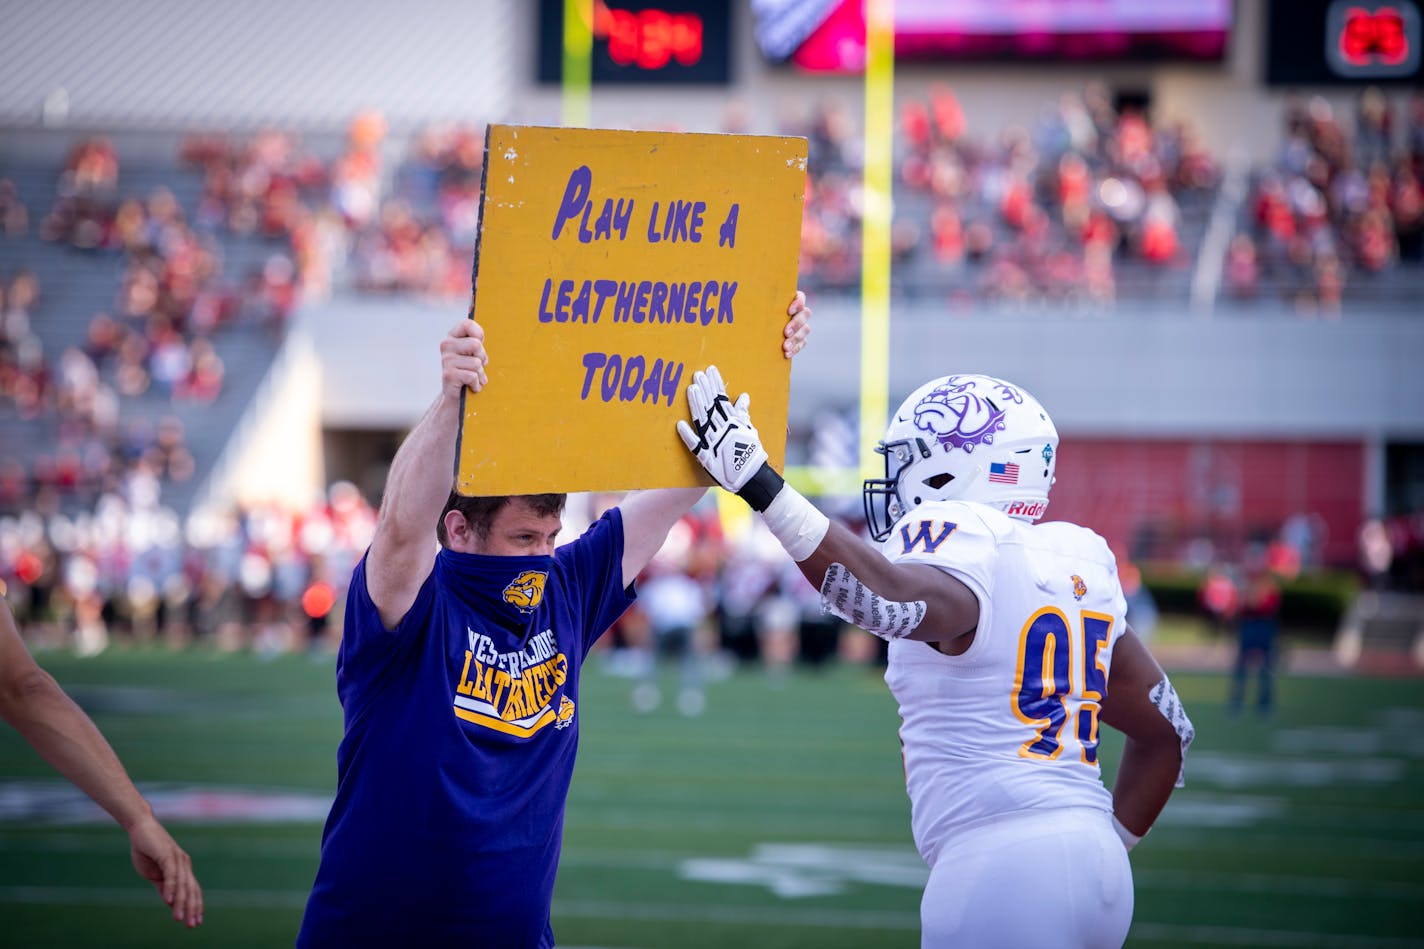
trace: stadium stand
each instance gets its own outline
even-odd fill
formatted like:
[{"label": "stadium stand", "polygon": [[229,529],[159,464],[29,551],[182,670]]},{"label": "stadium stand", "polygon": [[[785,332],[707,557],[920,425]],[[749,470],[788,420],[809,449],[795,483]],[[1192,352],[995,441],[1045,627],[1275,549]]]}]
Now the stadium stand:
[{"label": "stadium stand", "polygon": [[[92,525],[98,511],[179,524],[197,561],[240,535],[272,576],[288,545],[251,539],[287,534],[331,497],[282,511],[239,505],[231,488],[251,431],[267,416],[298,413],[282,394],[314,365],[290,327],[305,312],[371,327],[412,318],[414,300],[451,313],[465,301],[477,223],[484,119],[507,116],[519,88],[519,121],[549,122],[554,94],[517,78],[530,27],[526,4],[495,3],[481,30],[439,29],[473,13],[439,3],[420,24],[401,23],[402,47],[425,50],[419,72],[381,42],[383,11],[356,28],[325,10],[290,11],[265,1],[192,34],[171,17],[156,31],[105,8],[54,31],[42,9],[27,9],[9,28],[25,55],[0,64],[0,283],[5,293],[0,342],[0,575],[16,576],[21,546],[36,560],[34,516]],[[1154,102],[1149,71],[1077,68],[1012,84],[1000,101],[974,76],[953,81],[910,67],[897,101],[892,291],[906,328],[928,333],[947,315],[958,320],[954,358],[1004,343],[984,326],[1022,317],[1026,339],[1098,338],[1073,321],[1091,315],[1122,336],[1124,320],[1165,327],[1098,350],[1104,360],[1153,355],[1162,378],[1242,374],[1239,352],[1197,353],[1178,364],[1146,350],[1203,337],[1227,347],[1302,345],[1302,371],[1332,350],[1409,355],[1386,320],[1410,321],[1424,287],[1419,184],[1424,152],[1424,94],[1319,97],[1250,97],[1254,115],[1271,106],[1280,130],[1267,158],[1244,163],[1224,148],[1220,115]],[[1281,459],[1301,457],[1340,473],[1383,448],[1355,434],[1368,403],[1394,406],[1378,438],[1409,444],[1411,425],[1397,398],[1359,399],[1339,415],[1306,420],[1279,413],[1268,379],[1242,388],[1256,399],[1242,416],[1223,404],[1164,423],[1125,411],[1104,430],[1101,415],[1079,424],[1084,493],[1061,492],[1056,503],[1106,530],[1128,553],[1186,563],[1209,541],[1222,556],[1268,540],[1311,506],[1331,522],[1311,550],[1318,560],[1353,569],[1352,513],[1387,499],[1358,472],[1328,491]],[[860,281],[861,147],[855,85],[806,82],[749,62],[732,99],[723,93],[611,97],[616,124],[805,134],[810,144],[800,280],[823,304],[822,338],[853,343],[836,312],[852,313]],[[844,402],[825,401],[792,420],[791,456],[817,464],[853,464],[858,437]],[[1414,584],[1424,539],[1415,507],[1391,503],[1395,585]],[[138,68],[51,70],[71,50],[132,49],[149,48],[158,83],[137,82]],[[1338,314],[1370,325],[1344,340],[1323,341],[1285,329],[1286,318]],[[1092,480],[1094,454],[1136,458],[1142,489],[1099,489]],[[321,22],[340,62],[325,51],[292,56],[269,28],[278,16],[293,36]],[[1071,424],[1074,395],[1102,384],[1030,356],[1024,365],[1061,390]],[[812,351],[803,358],[819,396],[845,392]],[[298,591],[323,574],[321,545],[302,552]],[[1209,103],[1225,66],[1180,102]],[[262,83],[243,82],[245,62],[270,62]],[[1194,497],[1189,473],[1221,469]],[[1193,332],[1181,326],[1189,316],[1218,317]],[[398,428],[404,402],[376,424]],[[986,102],[1028,105],[1002,117]],[[361,100],[395,102],[385,112],[363,109]],[[1185,83],[1164,73],[1161,93]],[[219,30],[231,55],[210,46]],[[1222,336],[1222,323],[1251,328]]]},{"label": "stadium stand", "polygon": [[1324,97],[1292,98],[1283,108],[1282,137],[1277,160],[1254,171],[1249,194],[1239,213],[1240,227],[1231,244],[1226,264],[1228,293],[1235,298],[1279,297],[1302,313],[1339,317],[1344,302],[1407,305],[1424,295],[1424,199],[1420,176],[1424,171],[1424,93],[1413,93],[1402,149],[1390,147],[1396,121],[1391,104],[1378,88],[1370,87],[1361,93],[1352,129]]},{"label": "stadium stand", "polygon": [[[9,382],[1,418],[9,459],[26,467],[37,490],[48,485],[51,467],[62,505],[86,505],[139,467],[159,467],[164,503],[186,511],[199,476],[210,467],[272,357],[279,339],[264,322],[260,295],[249,291],[275,250],[260,239],[205,236],[186,223],[199,195],[199,180],[172,157],[123,159],[110,142],[83,138],[61,168],[0,156],[0,176],[13,183],[33,225],[24,232],[4,236],[11,298],[5,328]],[[143,456],[174,438],[180,432],[186,460],[176,464]],[[23,308],[17,304],[16,275],[38,285]],[[85,170],[102,152],[107,170],[95,177]]]}]

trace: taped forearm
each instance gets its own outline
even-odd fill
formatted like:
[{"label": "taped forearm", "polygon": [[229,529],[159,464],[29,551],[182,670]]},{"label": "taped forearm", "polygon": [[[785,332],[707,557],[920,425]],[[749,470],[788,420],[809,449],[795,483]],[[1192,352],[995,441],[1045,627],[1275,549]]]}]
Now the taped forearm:
[{"label": "taped forearm", "polygon": [[[798,562],[808,559],[822,543],[829,529],[829,519],[797,491],[783,482],[764,508],[758,508],[768,528],[791,557]],[[763,465],[764,470],[776,474],[770,467]],[[755,483],[761,472],[751,480]],[[780,476],[776,476],[777,481],[781,482]]]},{"label": "taped forearm", "polygon": [[1180,749],[1180,764],[1174,787],[1183,787],[1185,783],[1185,762],[1189,748],[1195,737],[1194,727],[1170,680],[1165,677],[1151,689],[1149,696],[1155,708],[1170,723],[1178,738]]},{"label": "taped forearm", "polygon": [[915,631],[924,620],[928,606],[924,600],[898,601],[883,597],[864,583],[843,564],[833,562],[827,569],[821,588],[822,610],[888,641],[903,638]]},{"label": "taped forearm", "polygon": [[[1151,707],[1162,720],[1153,725],[1146,721],[1128,737],[1123,746],[1113,790],[1114,827],[1129,849],[1151,829],[1167,804],[1174,787],[1183,787],[1185,759],[1196,732],[1168,678],[1164,676],[1146,692]],[[1150,719],[1154,711],[1144,711]]]}]

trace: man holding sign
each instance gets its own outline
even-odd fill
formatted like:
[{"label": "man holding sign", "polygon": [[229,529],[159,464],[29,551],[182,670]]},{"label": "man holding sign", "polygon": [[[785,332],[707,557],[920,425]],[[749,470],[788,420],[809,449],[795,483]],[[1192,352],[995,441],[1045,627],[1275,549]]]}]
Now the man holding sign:
[{"label": "man holding sign", "polygon": [[[675,525],[707,490],[703,487],[635,490],[573,542],[557,548],[564,494],[474,497],[451,491],[462,397],[477,408],[491,374],[483,327],[465,319],[441,342],[441,393],[398,450],[391,467],[374,540],[352,577],[338,667],[338,686],[347,729],[338,753],[338,790],[323,835],[321,862],[297,942],[298,947],[463,945],[528,949],[554,945],[549,918],[567,796],[577,747],[580,666],[594,643],[634,600],[633,583]],[[781,351],[788,359],[806,345],[810,311],[799,291],[789,306]]]},{"label": "man holding sign", "polygon": [[[471,313],[441,342],[441,393],[401,446],[391,465],[374,539],[351,581],[336,679],[347,730],[338,752],[338,788],[323,836],[321,861],[297,942],[299,947],[457,945],[517,949],[553,946],[549,915],[577,741],[580,670],[591,647],[636,598],[632,583],[710,483],[677,443],[670,421],[680,415],[684,360],[714,350],[766,384],[759,392],[785,409],[789,358],[806,344],[810,311],[795,285],[805,140],[490,126],[486,139],[485,174]],[[566,491],[635,490],[574,541],[556,548]],[[780,333],[771,323],[794,292]]]}]

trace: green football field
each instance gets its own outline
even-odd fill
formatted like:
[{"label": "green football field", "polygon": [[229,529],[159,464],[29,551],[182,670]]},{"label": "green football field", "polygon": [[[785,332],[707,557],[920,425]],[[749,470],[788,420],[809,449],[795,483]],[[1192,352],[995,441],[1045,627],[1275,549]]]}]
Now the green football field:
[{"label": "green football field", "polygon": [[[595,654],[584,680],[581,753],[568,812],[565,849],[553,913],[562,947],[818,947],[916,947],[918,895],[926,873],[910,842],[893,703],[875,670],[846,666],[798,674],[776,688],[751,671],[710,684],[706,713],[688,720],[670,706],[641,717],[629,709],[630,680],[607,675]],[[113,650],[92,660],[47,653],[41,660],[94,717],[194,861],[206,894],[206,924],[195,933],[180,928],[130,868],[123,833],[93,816],[12,731],[0,728],[0,947],[290,947],[318,856],[320,822],[334,785],[334,751],[341,731],[330,660]],[[1226,716],[1222,676],[1176,672],[1173,678],[1199,729],[1187,777],[1155,831],[1132,855],[1138,896],[1131,946],[1424,947],[1424,680],[1295,678],[1280,682],[1278,707],[1270,721]],[[1024,911],[1032,910],[1033,868],[1025,868]],[[1103,755],[1109,772],[1118,747],[1108,732]]]}]

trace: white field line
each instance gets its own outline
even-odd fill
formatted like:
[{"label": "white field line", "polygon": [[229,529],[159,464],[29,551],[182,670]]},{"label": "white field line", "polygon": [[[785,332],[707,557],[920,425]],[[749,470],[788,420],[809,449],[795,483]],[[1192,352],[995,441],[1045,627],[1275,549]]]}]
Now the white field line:
[{"label": "white field line", "polygon": [[[1234,873],[1229,871],[1136,870],[1133,877],[1138,891],[1246,892],[1264,895],[1391,902],[1424,903],[1424,884],[1397,880],[1367,880],[1333,877],[1255,873]],[[662,851],[619,851],[570,848],[564,852],[559,865],[567,868],[622,870],[673,871],[695,855]],[[107,854],[113,850],[112,842],[69,835],[48,835],[20,840],[0,838],[4,851],[14,854],[23,853]],[[243,846],[239,848],[244,856],[286,860],[310,860],[316,851],[284,841],[271,846]],[[30,892],[80,893],[91,891],[84,887],[0,887],[0,902],[6,901],[8,894]],[[234,852],[231,840],[217,846],[190,848],[193,852],[212,857]],[[245,898],[244,894],[258,894],[252,898],[261,900],[265,891],[227,890],[231,898]],[[127,888],[93,888],[96,893],[123,893]],[[867,881],[837,877],[838,881],[852,886]],[[748,858],[726,857],[713,859],[739,860]],[[27,902],[23,896],[13,901]]]},{"label": "white field line", "polygon": [[1283,896],[1303,896],[1317,898],[1365,899],[1424,903],[1424,885],[1412,882],[1357,880],[1353,879],[1220,871],[1206,872],[1163,870],[1133,871],[1137,890],[1206,891],[1240,892]]},{"label": "white field line", "polygon": [[1281,947],[1285,949],[1422,949],[1424,940],[1398,937],[1343,934],[1329,934],[1241,927],[1225,927],[1146,923],[1134,923],[1129,935],[1129,941],[1134,947],[1147,943],[1191,944],[1215,947],[1238,946],[1263,947]]},{"label": "white field line", "polygon": [[[755,906],[708,904],[674,904],[592,900],[555,900],[554,917],[632,920],[642,922],[705,923],[729,925],[846,928],[874,931],[917,931],[918,915],[912,912],[831,909],[823,907]],[[1157,942],[1211,946],[1251,946],[1290,949],[1424,949],[1424,940],[1385,936],[1315,933],[1247,927],[1203,926],[1138,921],[1130,931],[1133,945]],[[0,886],[0,904],[144,906],[157,905],[157,896],[149,889],[127,888]],[[204,890],[205,909],[300,909],[305,903],[307,893],[296,890]]]}]

